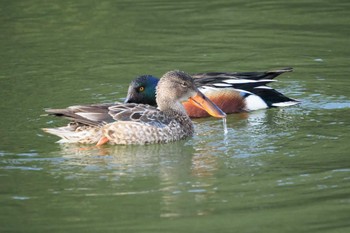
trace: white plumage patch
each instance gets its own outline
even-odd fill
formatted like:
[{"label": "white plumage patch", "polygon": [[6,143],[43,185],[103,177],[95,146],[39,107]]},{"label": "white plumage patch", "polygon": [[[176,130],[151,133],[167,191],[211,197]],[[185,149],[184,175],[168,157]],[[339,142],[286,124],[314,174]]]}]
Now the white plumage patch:
[{"label": "white plumage patch", "polygon": [[268,82],[274,82],[277,80],[265,79],[257,80],[241,79],[227,79],[222,81],[223,82],[231,84],[239,84],[254,83],[265,82],[263,83]]},{"label": "white plumage patch", "polygon": [[281,102],[272,104],[272,106],[277,107],[285,107],[292,106],[300,103],[296,101],[288,101],[286,102]]},{"label": "white plumage patch", "polygon": [[77,112],[76,115],[78,115],[84,118],[88,119],[92,121],[99,121],[103,115],[102,113],[98,113],[84,112]]},{"label": "white plumage patch", "polygon": [[252,111],[261,109],[265,109],[269,107],[268,106],[264,101],[263,99],[256,95],[249,95],[249,96],[245,98],[246,108],[247,111]]},{"label": "white plumage patch", "polygon": [[214,85],[212,86],[221,87],[231,87],[231,85],[226,83],[215,83],[211,85]]},{"label": "white plumage patch", "polygon": [[268,86],[259,86],[254,88],[259,89],[270,89],[268,90],[274,89]]}]

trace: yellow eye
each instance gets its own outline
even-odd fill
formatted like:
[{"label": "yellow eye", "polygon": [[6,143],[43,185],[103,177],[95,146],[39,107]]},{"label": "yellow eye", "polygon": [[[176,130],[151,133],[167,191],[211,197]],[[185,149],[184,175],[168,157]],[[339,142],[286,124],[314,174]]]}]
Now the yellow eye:
[{"label": "yellow eye", "polygon": [[138,92],[143,92],[145,88],[142,86],[141,87],[140,86],[138,90],[140,91]]}]

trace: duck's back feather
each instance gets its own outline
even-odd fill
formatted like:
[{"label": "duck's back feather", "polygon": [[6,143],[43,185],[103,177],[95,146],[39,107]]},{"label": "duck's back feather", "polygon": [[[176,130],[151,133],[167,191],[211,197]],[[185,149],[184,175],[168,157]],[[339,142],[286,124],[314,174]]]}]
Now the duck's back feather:
[{"label": "duck's back feather", "polygon": [[294,68],[288,67],[280,69],[263,72],[217,72],[199,73],[193,74],[192,77],[197,81],[196,79],[207,78],[220,78],[231,79],[229,78],[244,79],[256,80],[267,79],[273,79],[281,74],[288,72],[292,72]]},{"label": "duck's back feather", "polygon": [[137,122],[148,125],[161,126],[168,125],[172,118],[173,117],[166,114],[155,107],[149,105],[141,104],[137,104],[132,103],[128,104],[116,104],[110,107],[109,108],[109,115],[116,121],[126,121]]},{"label": "duck's back feather", "polygon": [[115,105],[115,103],[107,103],[105,104],[80,105],[78,105],[69,107],[64,109],[50,109],[44,110],[50,115],[52,115],[65,118],[75,122],[90,126],[97,126],[103,124],[112,122],[113,120],[112,116],[109,113],[109,107]]}]

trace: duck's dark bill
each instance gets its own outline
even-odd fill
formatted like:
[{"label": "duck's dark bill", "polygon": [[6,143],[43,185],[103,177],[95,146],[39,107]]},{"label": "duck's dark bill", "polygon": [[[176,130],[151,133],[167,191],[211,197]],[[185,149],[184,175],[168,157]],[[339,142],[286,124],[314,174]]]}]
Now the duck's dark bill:
[{"label": "duck's dark bill", "polygon": [[194,96],[189,98],[189,102],[202,109],[209,113],[211,116],[221,118],[225,118],[226,116],[226,114],[209,99],[202,93],[200,92],[196,92],[198,93]]}]

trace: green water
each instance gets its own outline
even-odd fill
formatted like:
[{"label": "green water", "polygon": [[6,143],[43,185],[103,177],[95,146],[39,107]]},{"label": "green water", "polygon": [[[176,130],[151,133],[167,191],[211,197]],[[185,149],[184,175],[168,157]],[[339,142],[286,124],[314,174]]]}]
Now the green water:
[{"label": "green water", "polygon": [[[69,1],[1,0],[0,8],[0,232],[285,232],[350,232],[350,198],[350,103],[349,80],[350,42],[350,1],[319,1],[199,1]],[[135,146],[107,146],[102,149],[73,145],[67,146],[56,144],[58,138],[43,133],[39,128],[63,125],[67,121],[41,116],[44,108],[60,108],[75,104],[110,102],[125,97],[128,84],[136,75],[149,74],[160,76],[168,70],[179,69],[192,73],[210,71],[260,71],[292,66],[296,71],[281,76],[272,86],[287,95],[302,101],[300,106],[231,115],[227,118],[228,135],[224,134],[222,121],[211,118],[195,120],[196,135],[190,139],[165,145]]]}]

